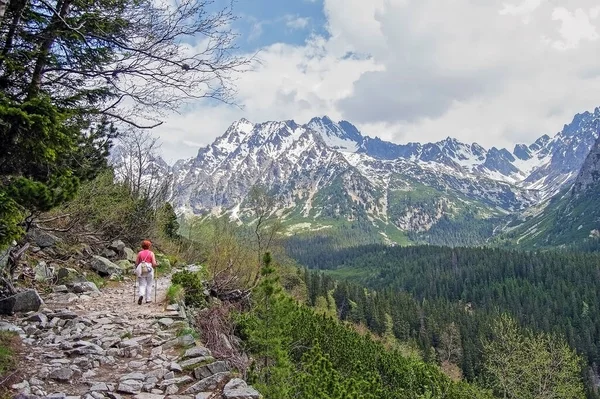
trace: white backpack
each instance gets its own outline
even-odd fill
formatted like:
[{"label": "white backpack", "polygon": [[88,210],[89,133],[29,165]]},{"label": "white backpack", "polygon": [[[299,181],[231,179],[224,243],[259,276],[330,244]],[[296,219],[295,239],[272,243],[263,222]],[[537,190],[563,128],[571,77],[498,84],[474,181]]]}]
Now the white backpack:
[{"label": "white backpack", "polygon": [[147,262],[147,256],[145,259],[136,266],[135,273],[137,277],[139,277],[146,276],[152,272],[153,268],[151,263]]}]

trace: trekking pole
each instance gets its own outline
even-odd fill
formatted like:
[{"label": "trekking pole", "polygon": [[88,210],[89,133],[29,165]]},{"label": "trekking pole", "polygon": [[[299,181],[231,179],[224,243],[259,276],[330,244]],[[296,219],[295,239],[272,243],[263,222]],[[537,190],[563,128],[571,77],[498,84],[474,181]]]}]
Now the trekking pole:
[{"label": "trekking pole", "polygon": [[133,288],[134,298],[134,304],[136,301],[136,281],[137,279],[135,275],[134,276],[133,281],[134,279],[134,286],[133,284],[134,290]]},{"label": "trekking pole", "polygon": [[155,269],[154,284],[155,282],[155,301],[153,302],[157,303],[157,280],[158,278],[157,273],[157,269]]}]

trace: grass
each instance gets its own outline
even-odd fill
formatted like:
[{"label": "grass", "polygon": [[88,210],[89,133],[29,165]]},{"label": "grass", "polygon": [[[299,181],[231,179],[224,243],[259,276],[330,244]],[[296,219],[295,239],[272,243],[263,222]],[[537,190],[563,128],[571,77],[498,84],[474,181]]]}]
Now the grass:
[{"label": "grass", "polygon": [[87,273],[86,273],[85,277],[88,281],[92,282],[100,289],[105,287],[107,283],[106,280],[97,274],[93,272],[89,272]]},{"label": "grass", "polygon": [[15,373],[18,371],[17,356],[20,345],[20,339],[16,333],[12,332],[0,331],[0,398],[8,398],[12,397],[10,390],[10,386],[18,381],[18,377]]},{"label": "grass", "polygon": [[185,297],[185,293],[183,288],[181,285],[177,284],[173,284],[171,285],[170,285],[166,293],[166,297],[169,304],[171,304],[178,303],[183,301]]},{"label": "grass", "polygon": [[178,337],[186,335],[190,335],[196,339],[199,339],[199,335],[197,331],[190,327],[186,326],[187,327],[183,327],[177,330],[177,332],[176,336]]}]

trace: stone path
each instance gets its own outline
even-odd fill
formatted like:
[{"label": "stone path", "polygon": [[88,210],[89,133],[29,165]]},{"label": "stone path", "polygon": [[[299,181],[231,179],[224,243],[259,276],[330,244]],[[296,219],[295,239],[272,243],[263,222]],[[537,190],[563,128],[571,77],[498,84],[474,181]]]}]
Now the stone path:
[{"label": "stone path", "polygon": [[178,309],[177,305],[166,306],[164,299],[170,281],[168,275],[158,279],[157,303],[137,305],[132,279],[104,289],[80,294],[59,292],[44,297],[45,306],[38,312],[5,319],[0,323],[0,329],[19,328],[25,348],[20,370],[23,381],[12,387],[24,397],[43,397],[55,399],[119,399],[127,397],[138,399],[206,399],[210,398],[237,399],[260,398],[259,393],[236,376],[226,361],[213,359],[209,350],[190,334],[183,309]]}]

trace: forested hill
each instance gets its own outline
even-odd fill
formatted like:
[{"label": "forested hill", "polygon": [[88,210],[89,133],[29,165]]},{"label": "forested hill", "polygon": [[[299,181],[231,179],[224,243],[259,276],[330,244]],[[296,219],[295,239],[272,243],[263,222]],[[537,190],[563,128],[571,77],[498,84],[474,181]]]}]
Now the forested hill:
[{"label": "forested hill", "polygon": [[[487,323],[500,312],[508,312],[523,325],[541,331],[559,333],[596,368],[595,362],[600,358],[600,254],[552,252],[524,252],[483,248],[452,248],[428,246],[408,247],[390,247],[379,244],[329,252],[296,254],[297,259],[307,267],[324,270],[332,277],[349,279],[379,292],[378,300],[365,307],[361,314],[346,315],[361,318],[371,327],[382,326],[385,313],[390,312],[401,338],[423,338],[423,329],[427,330],[424,345],[436,346],[440,333],[448,323],[455,322],[460,326],[467,359],[463,359],[463,371],[468,375],[475,375],[479,366],[478,341],[488,328]],[[345,296],[354,303],[360,303],[350,288],[338,284],[334,296],[338,306]],[[314,291],[319,284],[325,289],[334,289],[335,284],[311,281],[313,297],[320,294]]]}]

